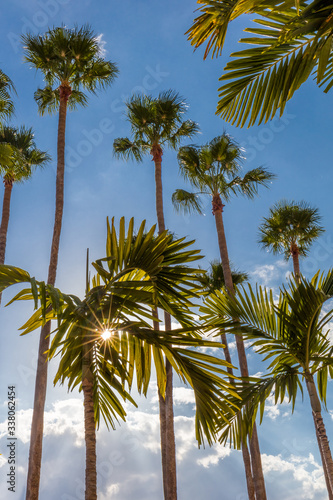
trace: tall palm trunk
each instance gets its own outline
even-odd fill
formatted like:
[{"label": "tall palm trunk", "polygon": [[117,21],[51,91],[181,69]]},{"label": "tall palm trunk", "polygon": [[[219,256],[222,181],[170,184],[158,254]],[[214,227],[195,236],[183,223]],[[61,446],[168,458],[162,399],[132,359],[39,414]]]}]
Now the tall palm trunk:
[{"label": "tall palm trunk", "polygon": [[[11,196],[13,184],[13,180],[4,179],[4,196],[3,201],[2,216],[0,230],[0,265],[4,264],[5,258],[6,245],[7,237],[8,226],[10,214],[10,206]],[[0,296],[0,302],[1,300],[1,294]]]},{"label": "tall palm trunk", "polygon": [[96,435],[94,411],[93,390],[93,376],[91,370],[91,350],[86,343],[83,348],[82,375],[82,386],[84,398],[84,420],[85,434],[86,456],[85,487],[85,500],[97,500],[97,491],[96,444]]},{"label": "tall palm trunk", "polygon": [[[248,458],[248,451],[243,452],[243,457],[249,498],[253,498],[253,493],[252,480],[254,488],[256,500],[266,500],[266,492],[258,437],[256,427],[254,423],[252,436],[249,442],[251,462],[251,467]],[[212,204],[212,209],[215,219],[219,247],[225,284],[229,295],[235,295],[229,260],[227,245],[224,228],[222,213],[224,206],[218,194],[213,197]],[[241,373],[242,377],[248,377],[249,375],[244,343],[240,335],[236,335],[236,343]],[[247,448],[244,444],[243,448]]]},{"label": "tall palm trunk", "polygon": [[[31,432],[28,469],[26,500],[38,500],[39,496],[40,473],[42,456],[42,449],[43,429],[47,382],[47,353],[50,343],[51,321],[42,326],[40,338],[35,386],[35,393]],[[67,102],[70,95],[70,87],[66,86],[64,88],[60,87],[60,97],[57,146],[57,165],[56,188],[56,200],[55,217],[47,284],[55,285],[58,258],[64,199],[64,181],[65,159],[65,134],[66,122]]]},{"label": "tall palm trunk", "polygon": [[[171,363],[166,359],[166,388],[165,399],[159,395],[160,419],[163,481],[164,493],[165,500],[177,500],[177,482],[176,459],[176,452],[174,426],[173,399],[173,377]],[[162,165],[162,148],[158,145],[154,145],[151,151],[155,165],[156,210],[158,223],[159,234],[165,230],[165,226],[163,204],[162,179],[161,173]],[[165,330],[171,330],[171,318],[169,314],[165,312],[164,316],[165,320]]]},{"label": "tall palm trunk", "polygon": [[324,423],[321,412],[321,406],[312,374],[308,372],[305,374],[306,384],[310,400],[318,444],[321,455],[324,472],[326,471],[325,478],[330,499],[332,498],[333,484],[333,461]]},{"label": "tall palm trunk", "polygon": [[[333,490],[330,483],[330,474],[325,457],[325,451],[323,448],[323,444],[320,438],[318,428],[316,424],[315,416],[313,412],[313,416],[316,433],[317,439],[318,444],[322,462],[324,474],[327,490],[328,490],[329,500],[333,500]],[[291,250],[293,261],[293,266],[294,274],[296,278],[299,283],[301,282],[300,268],[299,261],[299,253],[298,249],[296,245],[294,245]]]},{"label": "tall palm trunk", "polygon": [[294,243],[293,243],[290,248],[291,256],[292,254],[294,272],[295,276],[298,280],[299,282],[300,278],[300,272],[299,255],[299,251],[298,246]]}]

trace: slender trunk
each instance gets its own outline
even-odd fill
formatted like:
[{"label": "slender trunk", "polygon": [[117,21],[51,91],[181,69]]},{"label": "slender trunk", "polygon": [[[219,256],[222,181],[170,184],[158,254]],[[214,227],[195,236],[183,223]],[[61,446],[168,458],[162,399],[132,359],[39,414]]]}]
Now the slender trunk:
[{"label": "slender trunk", "polygon": [[0,265],[4,264],[5,260],[5,256],[7,236],[8,226],[10,214],[10,205],[12,189],[13,185],[13,181],[4,180],[4,196],[3,201],[2,216],[0,230]]},{"label": "slender trunk", "polygon": [[82,375],[82,386],[84,398],[84,417],[85,435],[86,457],[85,484],[85,500],[97,500],[97,471],[96,464],[97,460],[96,453],[96,436],[94,410],[93,389],[93,376],[91,370],[91,348],[86,343],[83,348]]},{"label": "slender trunk", "polygon": [[[168,497],[167,468],[166,453],[166,409],[165,400],[161,393],[159,389],[158,390],[159,405],[160,427],[161,455],[162,463],[162,472],[163,488],[164,498],[167,499]],[[159,331],[159,322],[154,320],[153,324],[154,330]],[[153,311],[153,317],[158,321],[158,311],[156,307]]]},{"label": "slender trunk", "polygon": [[[250,487],[248,491],[249,498],[251,498],[251,482],[250,475],[253,479],[256,500],[267,500],[261,457],[259,443],[256,426],[254,422],[252,435],[249,441],[250,454],[252,467],[249,467],[245,456],[244,464],[247,482]],[[234,295],[234,290],[226,240],[222,215],[223,205],[219,195],[214,195],[212,205],[215,220],[220,253],[225,284],[229,295]],[[236,344],[241,374],[242,377],[248,377],[249,375],[244,343],[241,335],[236,335]]]},{"label": "slender trunk", "polygon": [[[176,459],[176,451],[174,427],[173,402],[173,384],[172,367],[166,359],[166,390],[165,399],[159,395],[160,411],[161,442],[162,454],[162,465],[164,494],[165,500],[177,500],[177,482]],[[153,145],[151,152],[155,166],[156,207],[159,235],[165,230],[165,226],[163,204],[162,179],[161,170],[162,172],[162,148],[158,145]],[[165,330],[171,330],[171,318],[169,314],[165,312],[164,316],[165,320]]]},{"label": "slender trunk", "polygon": [[[248,495],[249,500],[255,500],[255,494],[253,478],[251,463],[251,459],[247,444],[245,441],[242,445],[242,454],[244,465],[245,470],[247,487]],[[225,332],[221,332],[221,339],[223,346],[223,348],[225,359],[228,363],[232,364],[227,339]],[[227,367],[227,371],[232,377],[233,373],[233,369],[231,367]],[[231,376],[228,381],[232,384],[234,383],[234,380]]]},{"label": "slender trunk", "polygon": [[[13,184],[12,180],[9,181],[5,179],[4,182],[4,194],[3,203],[2,216],[0,230],[0,265],[3,265],[5,261],[5,256],[7,236],[8,226],[10,214],[10,203]],[[0,303],[1,305],[2,294],[0,294]]]},{"label": "slender trunk", "polygon": [[[47,352],[49,348],[50,341],[51,321],[42,326],[39,345],[33,412],[30,443],[28,470],[26,500],[38,500],[39,496],[40,473],[42,456],[42,447],[43,429],[47,382]],[[64,197],[65,144],[65,134],[67,103],[68,97],[63,97],[60,91],[60,99],[58,129],[57,154],[56,200],[55,217],[47,284],[55,285],[62,220]]]},{"label": "slender trunk", "polygon": [[324,423],[321,412],[321,406],[312,374],[308,372],[305,375],[307,389],[308,391],[316,433],[317,440],[321,456],[329,498],[330,500],[333,496],[333,461]]},{"label": "slender trunk", "polygon": [[295,276],[298,282],[299,281],[300,283],[300,274],[299,255],[299,251],[298,246],[294,243],[292,243],[290,249],[293,261],[293,267]]}]

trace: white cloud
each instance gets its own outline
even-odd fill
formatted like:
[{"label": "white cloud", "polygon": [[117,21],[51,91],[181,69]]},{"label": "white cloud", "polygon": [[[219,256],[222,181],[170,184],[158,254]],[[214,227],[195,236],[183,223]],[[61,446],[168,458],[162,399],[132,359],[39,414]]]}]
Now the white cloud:
[{"label": "white cloud", "polygon": [[[79,446],[83,445],[84,437],[83,416],[83,401],[80,399],[69,399],[55,402],[50,409],[45,411],[44,416],[44,436],[59,436],[65,434],[65,432],[70,432],[75,435],[75,445]],[[16,411],[16,419],[18,423],[17,432],[17,437],[25,444],[29,443],[32,415],[32,409]],[[0,437],[7,436],[7,421],[0,423]]]},{"label": "white cloud", "polygon": [[212,448],[212,453],[204,457],[197,460],[197,464],[204,467],[204,468],[208,468],[212,465],[216,465],[220,462],[219,461],[224,459],[225,458],[230,455],[231,451],[231,449],[220,445],[214,445]]},{"label": "white cloud", "polygon": [[187,404],[195,404],[195,401],[194,392],[192,389],[184,387],[175,387],[173,391],[173,396],[174,404],[178,405]]},{"label": "white cloud", "polygon": [[107,52],[106,48],[105,50],[106,42],[103,38],[104,34],[102,33],[97,36],[96,35],[96,40],[99,46],[99,55],[102,59],[103,58],[106,56]]},{"label": "white cloud", "polygon": [[261,265],[257,265],[254,270],[250,273],[251,277],[262,286],[268,286],[272,285],[276,281],[282,282],[290,275],[290,271],[286,268],[290,265],[286,261],[282,260],[278,260],[274,265],[270,264]]},{"label": "white cloud", "polygon": [[321,465],[316,462],[311,452],[307,457],[291,455],[288,459],[284,458],[280,455],[276,456],[263,454],[262,459],[264,473],[268,484],[272,484],[276,481],[280,483],[287,483],[287,474],[291,474],[294,480],[300,483],[301,490],[299,490],[297,496],[290,496],[290,499],[305,498],[308,500],[317,499],[317,495],[326,491],[326,487],[323,472]]}]

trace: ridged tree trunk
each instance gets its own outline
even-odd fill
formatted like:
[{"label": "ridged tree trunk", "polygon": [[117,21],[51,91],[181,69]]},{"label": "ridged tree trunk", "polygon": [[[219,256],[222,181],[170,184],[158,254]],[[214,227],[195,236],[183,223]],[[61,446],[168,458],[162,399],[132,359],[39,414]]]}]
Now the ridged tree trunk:
[{"label": "ridged tree trunk", "polygon": [[292,245],[291,243],[290,251],[292,256],[293,262],[293,267],[295,276],[298,280],[299,282],[300,278],[300,272],[299,255],[299,251],[298,247],[294,242]]},{"label": "ridged tree trunk", "polygon": [[333,463],[332,456],[321,412],[321,406],[312,374],[308,373],[305,374],[306,384],[310,400],[318,444],[321,455],[324,472],[326,470],[325,478],[329,497],[331,500],[333,488]]},{"label": "ridged tree trunk", "polygon": [[[3,201],[2,216],[0,230],[0,265],[4,264],[5,260],[5,256],[7,236],[8,227],[10,214],[10,206],[11,196],[13,184],[13,180],[4,179],[4,196]],[[1,294],[0,299],[1,301]]]},{"label": "ridged tree trunk", "polygon": [[[35,386],[35,391],[33,412],[30,441],[26,499],[27,500],[38,500],[39,496],[40,473],[42,456],[42,446],[45,402],[46,398],[47,378],[47,351],[49,348],[50,341],[51,321],[42,326],[40,338]],[[64,86],[59,88],[60,96],[57,149],[57,163],[55,217],[47,283],[53,285],[55,284],[58,259],[64,200],[64,181],[65,159],[65,136],[66,122],[67,102],[71,92],[69,86]]]},{"label": "ridged tree trunk", "polygon": [[[177,482],[176,459],[176,451],[174,427],[173,400],[173,377],[171,364],[166,359],[166,390],[165,399],[159,394],[160,420],[161,437],[162,467],[164,494],[165,500],[177,500]],[[162,179],[161,171],[162,165],[162,148],[156,143],[151,151],[155,165],[156,208],[159,235],[165,230],[165,226],[163,204]],[[169,314],[165,312],[164,316],[165,320],[165,330],[171,330],[171,318]]]},{"label": "ridged tree trunk", "polygon": [[[331,488],[330,481],[329,477],[330,475],[325,458],[325,453],[322,447],[322,442],[318,434],[318,429],[316,423],[314,413],[313,415],[314,423],[316,432],[317,440],[323,466],[324,474],[327,490],[328,490],[329,500],[333,500],[333,489]],[[291,245],[291,252],[293,260],[293,269],[296,279],[300,284],[301,278],[299,260],[299,251],[297,245]]]},{"label": "ridged tree trunk", "polygon": [[84,350],[82,366],[82,386],[84,398],[84,417],[85,437],[86,459],[85,482],[85,500],[97,500],[97,471],[96,464],[97,460],[96,453],[96,435],[94,411],[93,390],[93,377],[91,369],[91,347],[87,344],[85,344],[83,350]]},{"label": "ridged tree trunk", "polygon": [[[248,453],[247,446],[242,446],[247,449],[243,453],[243,459],[245,470],[249,499],[254,498],[257,500],[265,500],[267,499],[259,445],[259,442],[256,428],[256,424],[254,424],[252,436],[249,441],[250,453]],[[224,206],[219,194],[213,196],[212,205],[212,211],[215,218],[216,227],[225,285],[228,292],[231,296],[235,294],[232,277],[225,234],[222,214]],[[240,368],[242,377],[248,377],[249,375],[244,343],[240,336],[236,334],[236,344]],[[251,465],[249,462],[249,454],[251,460]],[[255,495],[253,497],[253,488]]]}]

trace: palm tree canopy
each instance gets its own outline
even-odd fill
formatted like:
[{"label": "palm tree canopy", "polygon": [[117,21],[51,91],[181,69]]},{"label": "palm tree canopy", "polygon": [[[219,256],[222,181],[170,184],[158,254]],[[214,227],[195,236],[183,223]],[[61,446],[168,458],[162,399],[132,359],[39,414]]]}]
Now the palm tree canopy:
[{"label": "palm tree canopy", "polygon": [[126,159],[132,158],[137,161],[142,161],[143,154],[151,152],[153,146],[162,146],[166,145],[174,149],[178,146],[182,139],[187,137],[191,137],[197,133],[199,128],[197,124],[191,120],[183,120],[183,114],[187,111],[187,106],[183,98],[176,92],[169,90],[160,93],[157,98],[147,95],[134,95],[127,103],[127,118],[131,125],[132,136],[132,140],[125,138],[119,138],[114,141],[114,152],[117,157],[122,157]]},{"label": "palm tree canopy", "polygon": [[49,30],[43,35],[26,34],[22,36],[25,53],[25,61],[42,71],[47,86],[43,89],[38,89],[34,95],[42,114],[46,111],[53,112],[58,109],[61,87],[67,87],[68,104],[70,108],[75,108],[77,104],[86,105],[87,97],[80,89],[95,93],[98,88],[104,88],[112,83],[118,72],[116,65],[109,61],[105,61],[101,55],[101,50],[98,37],[92,30],[88,24],[82,27],[70,29],[63,27],[57,27]]},{"label": "palm tree canopy", "polygon": [[305,256],[314,240],[324,232],[324,228],[320,225],[321,217],[317,209],[310,206],[304,202],[297,203],[293,201],[290,202],[283,200],[270,207],[270,213],[269,217],[265,218],[259,229],[260,236],[259,241],[263,247],[273,251],[273,253],[283,253],[288,261],[291,255],[291,248],[296,245],[299,255]]},{"label": "palm tree canopy", "polygon": [[256,122],[260,123],[273,117],[279,109],[281,116],[285,108],[286,103],[311,74],[315,74],[318,86],[324,86],[324,91],[328,92],[333,84],[331,37],[333,32],[333,24],[332,20],[333,4],[322,0],[314,0],[310,2],[287,1],[283,2],[274,1],[264,2],[260,0],[198,0],[204,6],[200,8],[201,13],[187,33],[192,44],[196,47],[207,41],[205,58],[212,49],[212,55],[220,55],[223,46],[229,22],[243,13],[255,13],[261,16],[253,20],[258,27],[252,27],[245,30],[255,36],[241,39],[240,42],[247,44],[245,49],[231,54],[235,59],[228,63],[220,80],[224,83],[220,90],[217,112],[225,120],[242,127],[247,123],[249,127]]},{"label": "palm tree canopy", "polygon": [[[250,386],[239,386],[244,397],[243,404],[251,402],[244,411],[244,422],[250,426],[254,423],[259,406],[262,420],[266,398],[274,391],[275,403],[283,402],[286,394],[294,407],[298,390],[302,393],[302,381],[307,375],[316,376],[320,398],[326,405],[326,394],[328,377],[333,377],[333,349],[329,336],[328,325],[333,318],[333,309],[325,305],[333,296],[333,270],[326,275],[318,273],[309,281],[302,277],[300,283],[297,279],[291,278],[289,288],[282,287],[278,302],[271,291],[258,285],[255,290],[250,285],[238,288],[235,297],[230,297],[223,291],[214,293],[206,300],[202,310],[205,316],[206,326],[208,330],[224,328],[228,333],[241,334],[257,352],[264,355],[264,361],[270,361],[267,370],[268,374],[261,379],[249,379]],[[236,438],[237,433],[242,433],[235,418],[232,426],[227,428],[222,422],[223,431],[222,442],[229,436],[235,440],[235,444],[240,443],[240,435]],[[233,438],[232,437],[234,429],[238,429]]]},{"label": "palm tree canopy", "polygon": [[10,182],[23,182],[31,176],[33,167],[43,166],[50,161],[50,156],[45,152],[38,149],[34,140],[34,134],[32,128],[27,128],[23,126],[19,129],[14,127],[5,126],[0,132],[0,146],[6,146],[10,148],[10,155],[2,161],[0,160],[0,173],[5,181]]},{"label": "palm tree canopy", "polygon": [[[204,59],[206,59],[210,51],[212,52],[212,57],[221,55],[230,21],[234,20],[242,14],[256,12],[260,7],[264,0],[197,0],[197,3],[201,5],[198,9],[200,15],[194,19],[193,25],[189,28],[185,34],[188,35],[188,39],[194,47],[196,49],[206,42],[207,42],[204,54]],[[269,1],[271,5],[282,2]]]},{"label": "palm tree canopy", "polygon": [[[200,281],[203,287],[203,293],[208,295],[217,290],[222,290],[225,286],[224,276],[223,271],[222,265],[220,261],[215,260],[210,263],[210,269],[200,277]],[[234,286],[237,286],[249,280],[248,274],[243,272],[237,271],[232,271],[232,278]]]},{"label": "palm tree canopy", "polygon": [[8,118],[13,114],[14,110],[14,105],[11,96],[11,92],[15,92],[15,88],[10,78],[4,73],[0,69],[0,130],[2,127],[2,122]]},{"label": "palm tree canopy", "polygon": [[[152,316],[149,308],[156,306],[156,297],[160,302],[168,295],[170,302],[167,310],[174,314],[173,304],[186,304],[191,291],[191,280],[196,273],[186,272],[187,263],[198,257],[190,251],[183,251],[184,240],[175,240],[166,232],[154,237],[155,226],[146,234],[142,223],[133,243],[133,220],[126,233],[123,218],[117,235],[113,223],[108,232],[107,249],[108,256],[93,263],[98,274],[93,280],[93,286],[82,300],[75,296],[64,294],[52,286],[35,280],[27,272],[11,266],[0,266],[0,290],[17,283],[26,282],[30,286],[20,292],[12,300],[34,299],[37,310],[22,328],[25,334],[51,319],[57,319],[57,326],[50,352],[50,357],[60,351],[62,356],[56,380],[68,381],[70,389],[80,385],[82,378],[82,345],[87,342],[91,347],[93,355],[93,371],[96,377],[94,386],[95,418],[98,425],[101,416],[113,426],[115,418],[125,418],[125,412],[115,392],[128,399],[124,383],[131,387],[135,378],[138,391],[146,394],[151,375],[151,364],[154,360],[160,394],[165,394],[166,375],[164,357],[168,359],[179,377],[194,389],[197,407],[196,420],[196,433],[199,444],[203,442],[204,435],[210,444],[214,441],[216,423],[221,412],[229,407],[226,401],[227,394],[237,398],[230,383],[220,377],[227,374],[225,367],[230,365],[222,360],[190,348],[221,346],[201,338],[193,324],[187,319],[188,326],[184,329],[157,332],[151,326]],[[101,339],[101,331],[105,328],[112,330],[113,334],[107,342]],[[181,288],[186,289],[185,300],[181,298]],[[181,317],[189,316],[186,311]]]},{"label": "palm tree canopy", "polygon": [[267,186],[275,176],[262,167],[256,168],[246,173],[241,178],[240,174],[242,169],[243,151],[238,145],[228,134],[224,134],[215,138],[207,144],[201,147],[197,146],[189,146],[181,147],[178,154],[178,158],[181,175],[198,191],[194,194],[181,189],[175,191],[172,197],[172,200],[176,209],[182,209],[186,212],[195,211],[202,213],[202,206],[198,196],[201,194],[207,194],[211,196],[219,195],[224,201],[228,201],[232,194],[242,194],[252,199],[256,194],[260,185]]}]

